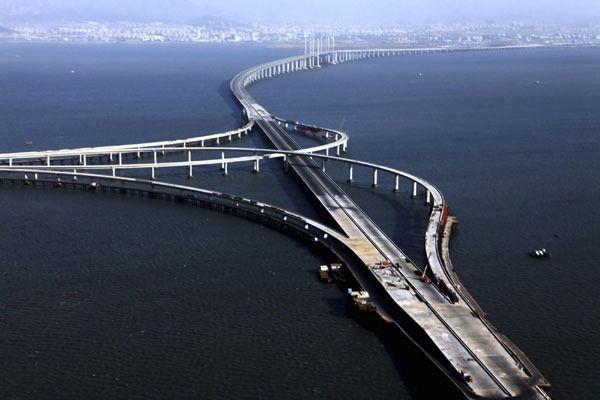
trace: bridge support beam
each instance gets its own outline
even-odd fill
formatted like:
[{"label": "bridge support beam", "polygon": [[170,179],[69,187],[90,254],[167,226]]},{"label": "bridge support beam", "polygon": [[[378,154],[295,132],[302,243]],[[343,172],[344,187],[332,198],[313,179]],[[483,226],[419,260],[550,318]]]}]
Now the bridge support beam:
[{"label": "bridge support beam", "polygon": [[373,171],[373,182],[372,186],[375,187],[379,186],[378,185],[378,171],[379,170],[375,169]]},{"label": "bridge support beam", "polygon": [[350,163],[349,166],[348,181],[350,184],[353,180],[353,164]]},{"label": "bridge support beam", "polygon": [[257,158],[254,162],[253,172],[258,173],[260,172],[260,159]]},{"label": "bridge support beam", "polygon": [[224,164],[223,171],[223,175],[226,176],[228,175],[228,164],[226,161]]},{"label": "bridge support beam", "polygon": [[193,168],[191,163],[192,161],[192,154],[191,150],[188,150],[188,162],[190,163],[188,167],[188,178],[192,178],[193,176]]},{"label": "bridge support beam", "polygon": [[221,155],[221,170],[224,170],[226,166],[225,158],[225,154],[222,150]]},{"label": "bridge support beam", "polygon": [[426,190],[426,203],[429,204],[431,203],[431,192],[428,190]]},{"label": "bridge support beam", "polygon": [[400,188],[400,175],[396,175],[395,178],[395,185],[394,192],[399,192]]},{"label": "bridge support beam", "polygon": [[155,180],[156,178],[156,176],[155,167],[152,167],[151,170],[151,180]]},{"label": "bridge support beam", "polygon": [[413,197],[413,198],[417,197],[417,182],[413,182],[412,192],[411,197]]}]

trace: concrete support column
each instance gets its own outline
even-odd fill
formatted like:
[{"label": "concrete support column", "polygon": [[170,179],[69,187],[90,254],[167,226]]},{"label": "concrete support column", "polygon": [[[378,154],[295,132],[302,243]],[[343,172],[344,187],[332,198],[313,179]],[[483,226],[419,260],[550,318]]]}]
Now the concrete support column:
[{"label": "concrete support column", "polygon": [[411,195],[413,198],[417,196],[417,182],[413,182],[412,195]]},{"label": "concrete support column", "polygon": [[113,153],[109,153],[109,160],[112,164],[113,160]]},{"label": "concrete support column", "polygon": [[394,191],[397,192],[400,190],[400,175],[396,175],[395,178],[395,186]]},{"label": "concrete support column", "polygon": [[225,154],[222,150],[221,155],[221,161],[222,159],[221,166],[221,170],[224,170],[225,168]]},{"label": "concrete support column", "polygon": [[260,171],[260,159],[256,159],[254,162],[254,169],[253,169],[255,173],[259,173]]},{"label": "concrete support column", "polygon": [[324,173],[326,170],[326,160],[325,158],[321,158],[321,168]]},{"label": "concrete support column", "polygon": [[112,176],[115,177],[116,175],[116,169],[113,165],[113,167],[111,167],[112,172]]},{"label": "concrete support column", "polygon": [[336,146],[336,156],[338,156],[339,158],[340,154],[340,147],[342,146]]},{"label": "concrete support column", "polygon": [[350,162],[349,167],[348,182],[352,182],[353,180],[353,163],[352,165]]},{"label": "concrete support column", "polygon": [[373,171],[373,187],[377,187],[378,185],[378,171],[379,170],[375,169]]},{"label": "concrete support column", "polygon": [[48,166],[52,165],[51,164],[50,156],[48,154],[46,157],[46,165]]},{"label": "concrete support column", "polygon": [[87,166],[87,158],[85,154],[83,154],[83,166]]},{"label": "concrete support column", "polygon": [[217,136],[216,140],[216,144],[219,145],[220,144],[220,140]]},{"label": "concrete support column", "polygon": [[155,180],[156,175],[155,172],[155,167],[152,167],[151,170],[151,180]]},{"label": "concrete support column", "polygon": [[188,150],[188,162],[190,163],[188,169],[188,178],[192,178],[193,176],[193,169],[191,164],[192,160],[192,154],[191,150]]},{"label": "concrete support column", "polygon": [[11,166],[12,168],[13,163],[13,159],[11,158],[9,158],[8,162],[9,160],[9,166]]},{"label": "concrete support column", "polygon": [[157,152],[155,151],[153,151],[153,158],[154,164],[157,164]]},{"label": "concrete support column", "polygon": [[73,169],[73,175],[74,173],[73,180],[77,180],[78,179],[76,173],[77,175],[77,169]]},{"label": "concrete support column", "polygon": [[121,165],[122,165],[122,154],[120,151],[118,154],[118,164]]},{"label": "concrete support column", "polygon": [[426,190],[426,203],[429,204],[431,203],[431,192],[428,190]]},{"label": "concrete support column", "polygon": [[228,164],[226,161],[224,164],[223,171],[223,175],[226,176],[228,175]]}]

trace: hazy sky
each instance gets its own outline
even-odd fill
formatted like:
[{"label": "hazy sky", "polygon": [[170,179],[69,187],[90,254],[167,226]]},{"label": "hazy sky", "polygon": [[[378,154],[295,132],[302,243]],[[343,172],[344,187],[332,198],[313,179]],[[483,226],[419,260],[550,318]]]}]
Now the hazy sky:
[{"label": "hazy sky", "polygon": [[304,21],[308,24],[331,23],[364,23],[373,24],[450,22],[459,21],[502,21],[513,20],[559,22],[577,22],[600,21],[600,0],[251,0],[44,0],[0,0],[0,22],[21,21],[98,19],[111,20],[119,19],[156,20],[184,22],[205,16],[218,16],[242,22],[262,21],[276,19],[289,22]]}]

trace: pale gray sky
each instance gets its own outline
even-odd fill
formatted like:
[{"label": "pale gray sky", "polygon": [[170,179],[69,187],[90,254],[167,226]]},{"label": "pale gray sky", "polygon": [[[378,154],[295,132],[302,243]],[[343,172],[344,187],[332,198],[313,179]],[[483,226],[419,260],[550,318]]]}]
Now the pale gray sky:
[{"label": "pale gray sky", "polygon": [[308,24],[333,22],[344,23],[366,23],[371,24],[412,23],[416,24],[436,22],[475,21],[493,20],[497,21],[516,20],[566,23],[600,21],[600,0],[251,0],[23,0],[0,0],[0,21],[9,22],[13,20],[43,20],[124,19],[176,21],[183,22],[208,15],[223,17],[241,22],[263,21],[273,19],[290,22],[304,21]]}]

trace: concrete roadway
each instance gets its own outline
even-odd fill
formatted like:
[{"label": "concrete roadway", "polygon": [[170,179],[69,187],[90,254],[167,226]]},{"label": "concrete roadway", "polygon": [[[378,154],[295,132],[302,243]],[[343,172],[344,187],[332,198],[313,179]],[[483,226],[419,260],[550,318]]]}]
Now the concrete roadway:
[{"label": "concrete roadway", "polygon": [[[379,280],[394,303],[419,324],[426,334],[441,351],[456,372],[467,371],[473,378],[468,384],[476,395],[486,397],[504,397],[523,396],[533,398],[543,398],[539,392],[533,389],[531,380],[522,367],[507,351],[479,318],[473,315],[467,305],[461,302],[453,304],[435,287],[419,280],[412,265],[406,256],[344,191],[312,160],[289,156],[290,165],[347,236],[351,247],[371,272]],[[300,148],[287,132],[274,120],[260,112],[261,117],[255,121],[277,149],[294,151]],[[402,268],[374,269],[373,264],[384,259],[398,263]],[[380,301],[378,305],[386,316],[397,321],[398,312]],[[401,287],[403,281],[409,284],[409,291]]]}]

